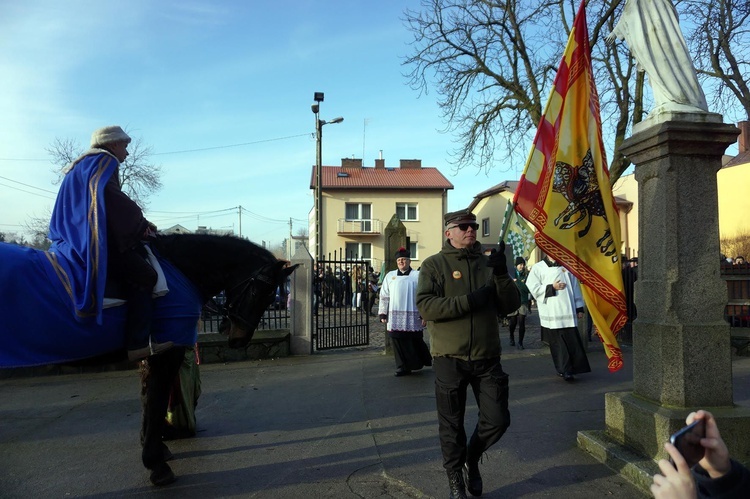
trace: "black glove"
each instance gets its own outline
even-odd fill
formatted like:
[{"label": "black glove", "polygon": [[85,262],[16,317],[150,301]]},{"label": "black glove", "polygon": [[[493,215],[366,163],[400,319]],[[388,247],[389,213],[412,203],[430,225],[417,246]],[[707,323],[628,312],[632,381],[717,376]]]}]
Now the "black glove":
[{"label": "black glove", "polygon": [[467,294],[470,310],[473,311],[479,310],[487,305],[495,295],[495,291],[494,286],[486,285],[482,287],[468,294]]},{"label": "black glove", "polygon": [[497,276],[506,275],[508,274],[507,264],[505,254],[505,243],[501,241],[499,245],[499,250],[495,250],[493,249],[488,257],[488,261],[487,265],[493,269],[493,275]]}]

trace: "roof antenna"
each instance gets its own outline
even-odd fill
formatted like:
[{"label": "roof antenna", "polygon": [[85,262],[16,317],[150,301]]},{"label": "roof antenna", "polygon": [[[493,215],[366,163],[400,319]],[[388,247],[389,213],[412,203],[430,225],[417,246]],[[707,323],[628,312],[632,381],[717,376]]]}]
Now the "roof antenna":
[{"label": "roof antenna", "polygon": [[363,121],[363,154],[362,152],[363,165],[364,167],[365,153],[365,143],[366,131],[366,127],[369,121],[366,117]]}]

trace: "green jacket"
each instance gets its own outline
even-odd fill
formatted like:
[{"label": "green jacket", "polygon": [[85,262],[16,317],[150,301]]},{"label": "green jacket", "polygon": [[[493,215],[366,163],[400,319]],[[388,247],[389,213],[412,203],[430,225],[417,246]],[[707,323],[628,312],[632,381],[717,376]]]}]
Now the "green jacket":
[{"label": "green jacket", "polygon": [[519,291],[522,305],[530,306],[530,291],[526,284],[526,281],[528,277],[528,272],[525,271],[521,273],[516,269],[512,270],[516,278],[515,283]]},{"label": "green jacket", "polygon": [[[428,321],[428,331],[430,335],[431,352],[434,357],[453,357],[465,360],[498,358],[501,352],[497,314],[504,315],[518,309],[521,303],[517,288],[509,275],[493,276],[491,268],[487,266],[488,259],[481,251],[481,245],[478,241],[471,249],[455,249],[447,239],[440,252],[425,259],[420,269],[417,291],[417,307],[423,319]],[[471,313],[467,294],[488,284],[495,286],[495,302]]]}]

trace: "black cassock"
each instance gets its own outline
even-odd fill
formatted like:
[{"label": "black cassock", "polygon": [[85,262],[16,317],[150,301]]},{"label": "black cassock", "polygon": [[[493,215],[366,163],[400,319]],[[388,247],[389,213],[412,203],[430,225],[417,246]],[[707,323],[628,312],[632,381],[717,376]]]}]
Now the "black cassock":
[{"label": "black cassock", "polygon": [[547,338],[555,367],[559,374],[579,374],[591,372],[591,370],[585,350],[578,329],[575,327],[553,329],[542,327],[543,334]]}]

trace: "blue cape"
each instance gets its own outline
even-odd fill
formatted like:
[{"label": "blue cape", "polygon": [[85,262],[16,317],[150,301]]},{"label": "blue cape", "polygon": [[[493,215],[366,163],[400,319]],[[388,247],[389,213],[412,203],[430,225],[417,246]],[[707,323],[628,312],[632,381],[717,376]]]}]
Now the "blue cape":
[{"label": "blue cape", "polygon": [[[82,359],[125,348],[124,322],[125,318],[125,306],[103,309],[100,324],[94,316],[82,317],[71,313],[72,303],[69,283],[63,274],[57,274],[61,269],[75,266],[61,256],[21,246],[0,243],[0,351],[0,368],[32,366],[66,362]],[[197,340],[197,328],[202,306],[202,300],[195,286],[177,269],[165,260],[159,259],[170,290],[165,296],[156,298],[152,326],[152,335],[157,342],[173,341],[177,346],[193,346]]]},{"label": "blue cape", "polygon": [[51,217],[49,237],[53,242],[51,249],[54,273],[64,282],[71,299],[72,312],[80,321],[94,316],[98,324],[102,324],[102,307],[106,279],[107,251],[106,213],[104,199],[104,187],[120,165],[115,157],[103,150],[91,150],[77,160],[63,179]]},{"label": "blue cape", "polygon": [[[107,240],[104,189],[119,164],[115,157],[103,150],[91,150],[77,160],[62,182],[50,222],[50,238],[54,243],[48,252],[0,243],[0,330],[0,367],[21,367],[65,362],[87,358],[125,348],[124,326],[126,306],[103,309],[107,262]],[[196,288],[182,273],[164,260],[160,260],[170,290],[165,296],[155,299],[151,335],[158,342],[173,341],[177,346],[193,346],[197,340],[197,324],[201,311],[202,301]]]}]

